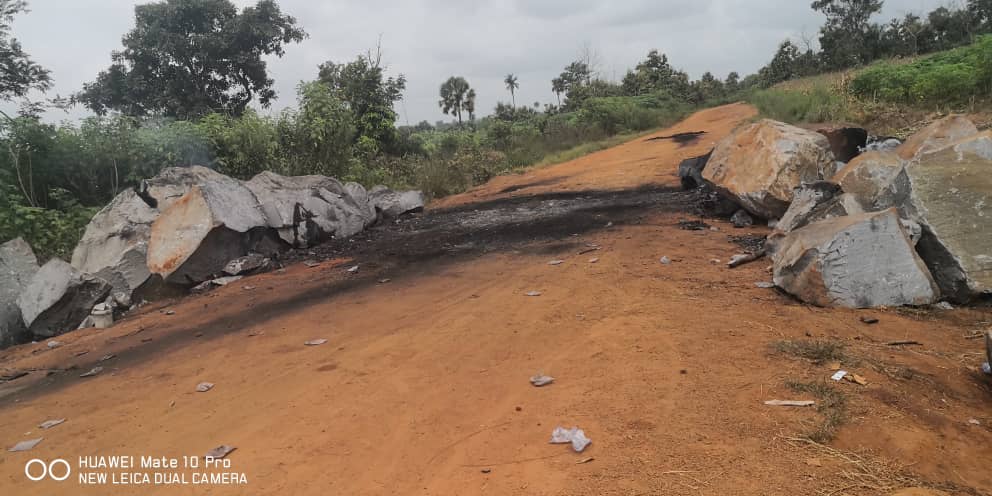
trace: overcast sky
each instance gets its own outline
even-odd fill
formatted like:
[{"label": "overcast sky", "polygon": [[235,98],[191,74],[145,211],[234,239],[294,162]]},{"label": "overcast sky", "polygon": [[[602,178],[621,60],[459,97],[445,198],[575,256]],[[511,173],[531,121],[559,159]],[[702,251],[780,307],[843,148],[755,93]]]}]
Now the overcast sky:
[{"label": "overcast sky", "polygon": [[[270,109],[277,110],[295,103],[295,86],[302,80],[315,78],[318,64],[327,60],[346,61],[376,44],[379,35],[390,74],[405,73],[408,83],[404,101],[397,105],[401,124],[445,119],[437,105],[439,84],[452,75],[464,76],[477,91],[479,115],[489,114],[497,101],[510,101],[501,79],[511,71],[519,77],[518,104],[555,101],[549,82],[587,45],[598,55],[602,77],[618,80],[654,47],[668,54],[670,62],[694,78],[708,70],[721,78],[733,70],[743,75],[754,72],[770,59],[779,42],[787,38],[799,40],[804,33],[813,38],[823,18],[809,8],[810,0],[451,0],[279,0],[284,12],[294,16],[311,37],[299,44],[288,46],[284,57],[271,59],[268,66],[279,97]],[[70,95],[110,64],[110,52],[121,47],[121,36],[133,27],[133,6],[148,0],[29,0],[31,12],[15,18],[13,32],[36,61],[51,70],[56,83],[52,94]],[[882,21],[909,12],[927,12],[948,0],[886,0]],[[88,114],[80,108],[67,115],[61,112],[48,116],[53,119],[77,118]],[[241,7],[255,2],[251,0],[233,0]]]}]

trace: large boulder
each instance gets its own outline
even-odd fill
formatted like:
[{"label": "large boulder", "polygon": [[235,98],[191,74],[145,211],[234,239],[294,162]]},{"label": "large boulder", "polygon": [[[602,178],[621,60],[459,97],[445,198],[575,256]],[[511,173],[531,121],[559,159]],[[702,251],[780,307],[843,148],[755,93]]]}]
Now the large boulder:
[{"label": "large boulder", "polygon": [[827,181],[817,181],[797,187],[794,192],[794,198],[789,208],[776,225],[776,229],[785,232],[789,232],[815,222],[831,218],[863,212],[861,207],[853,196],[843,192],[840,186],[835,183]]},{"label": "large boulder", "polygon": [[334,178],[322,176],[283,176],[270,172],[262,172],[246,182],[245,186],[253,193],[260,203],[268,227],[275,228],[283,241],[297,247],[305,247],[333,238],[346,238],[360,232],[375,221],[375,213],[369,206],[365,189],[355,183],[344,185]]},{"label": "large boulder", "polygon": [[978,130],[972,121],[961,115],[951,115],[936,121],[914,134],[896,149],[896,153],[904,160],[912,160],[927,152],[937,150],[957,141],[977,134]]},{"label": "large boulder", "polygon": [[832,152],[836,160],[846,163],[858,156],[867,145],[869,135],[866,129],[854,127],[827,127],[818,129],[817,132],[827,137]]},{"label": "large boulder", "polygon": [[855,308],[928,304],[937,300],[939,291],[925,264],[917,255],[895,209],[889,209],[882,212],[857,214],[834,218],[814,223],[789,233],[774,233],[769,244],[773,263],[775,284],[803,301],[821,306],[837,306]]},{"label": "large boulder", "polygon": [[229,261],[253,251],[256,245],[267,238],[268,223],[254,194],[239,181],[221,175],[221,179],[208,181],[202,184],[192,186],[187,193],[169,205],[152,224],[148,248],[148,267],[151,272],[160,275],[166,282],[189,286],[210,279],[215,274],[220,273]]},{"label": "large boulder", "polygon": [[29,330],[35,337],[44,338],[55,336],[76,329],[83,322],[96,304],[104,301],[111,292],[111,285],[103,279],[80,272],[64,261],[55,258],[43,265],[34,275],[17,300],[23,319]]},{"label": "large boulder", "polygon": [[897,201],[905,217],[922,225],[922,237],[917,247],[945,296],[955,301],[966,302],[977,296],[992,292],[992,132],[987,131],[956,142],[942,149],[923,153],[913,161],[908,162],[894,181]]},{"label": "large boulder", "polygon": [[131,188],[121,193],[95,215],[87,226],[83,236],[73,252],[71,266],[82,272],[96,275],[111,283],[115,291],[131,295],[149,281],[151,274],[147,266],[148,243],[152,224],[159,214],[158,210],[150,206]]},{"label": "large boulder", "polygon": [[39,268],[37,261],[30,246],[20,237],[0,245],[0,348],[28,341],[30,337],[17,304],[17,299]]},{"label": "large boulder", "polygon": [[779,218],[785,213],[793,198],[793,190],[801,184],[831,178],[837,169],[827,138],[821,134],[779,122],[765,119],[736,131],[718,144],[714,150],[702,174],[703,178],[714,185],[718,191],[734,200],[751,213],[764,218]]},{"label": "large boulder", "polygon": [[164,169],[155,176],[142,182],[137,194],[146,201],[151,207],[156,208],[160,211],[164,211],[181,198],[194,186],[213,182],[226,183],[238,183],[239,181],[203,166],[186,166],[182,167],[172,167]]},{"label": "large boulder", "polygon": [[869,151],[855,158],[845,166],[834,176],[833,181],[840,185],[844,192],[853,195],[861,206],[868,210],[880,210],[899,205],[898,190],[895,182],[902,171],[905,161],[896,153],[880,151]]},{"label": "large boulder", "polygon": [[421,191],[409,190],[411,191],[394,191],[382,185],[371,188],[373,189],[369,193],[369,202],[374,208],[376,212],[387,218],[395,218],[408,213],[419,212],[423,210],[425,204],[425,200]]}]

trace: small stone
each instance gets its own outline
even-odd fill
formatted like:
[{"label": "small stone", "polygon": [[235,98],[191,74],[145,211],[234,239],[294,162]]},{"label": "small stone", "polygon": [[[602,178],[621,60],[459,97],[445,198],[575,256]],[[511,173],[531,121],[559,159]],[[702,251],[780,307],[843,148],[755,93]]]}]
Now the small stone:
[{"label": "small stone", "polygon": [[53,341],[55,340],[47,342],[47,347],[50,349],[58,348],[58,347],[62,346],[63,343],[59,341]]},{"label": "small stone", "polygon": [[860,319],[861,322],[868,325],[873,325],[879,323],[879,319],[872,317],[862,316]]},{"label": "small stone", "polygon": [[486,474],[492,473],[490,468],[485,468],[481,470],[481,473]]},{"label": "small stone", "polygon": [[530,291],[525,294],[525,295],[531,297],[535,297],[540,296],[543,294],[539,291]]},{"label": "small stone", "polygon": [[48,429],[61,424],[66,421],[65,417],[60,419],[47,420],[39,425],[38,427],[42,429]]},{"label": "small stone", "polygon": [[214,387],[214,384],[209,382],[200,382],[196,387],[196,391],[199,392],[206,392],[210,390]]},{"label": "small stone", "polygon": [[519,412],[522,411],[522,407],[518,406],[516,406],[515,409],[515,411]]},{"label": "small stone", "polygon": [[770,289],[775,287],[775,284],[771,282],[757,282],[753,284],[758,288],[765,289]]},{"label": "small stone", "polygon": [[378,279],[378,283],[383,284],[385,284],[391,282],[391,279],[388,278]]},{"label": "small stone", "polygon": [[565,262],[562,260],[553,260],[547,263],[550,265],[555,266],[563,264]]},{"label": "small stone", "polygon": [[658,261],[662,264],[665,265],[669,265],[672,263],[670,258],[666,256],[664,256]]},{"label": "small stone", "polygon": [[593,264],[597,263],[599,260],[598,256],[593,258],[588,259],[588,263]]},{"label": "small stone", "polygon": [[163,313],[166,315],[174,315],[175,313],[176,312],[172,310],[168,310]]},{"label": "small stone", "polygon": [[969,424],[976,425],[976,426],[981,425],[981,422],[979,420],[972,418],[968,420]]},{"label": "small stone", "polygon": [[945,302],[940,302],[934,305],[937,309],[947,311],[954,310],[954,307],[949,302],[943,301]]},{"label": "small stone", "polygon": [[354,265],[356,266],[353,266],[348,269],[347,268],[347,272],[352,273],[356,273],[359,269],[359,265]]},{"label": "small stone", "polygon": [[95,376],[102,372],[103,368],[98,366],[93,368],[89,371],[80,375],[79,377],[83,378]]},{"label": "small stone", "polygon": [[307,346],[316,346],[324,344],[327,342],[327,339],[313,339],[315,340],[310,340],[303,343]]}]

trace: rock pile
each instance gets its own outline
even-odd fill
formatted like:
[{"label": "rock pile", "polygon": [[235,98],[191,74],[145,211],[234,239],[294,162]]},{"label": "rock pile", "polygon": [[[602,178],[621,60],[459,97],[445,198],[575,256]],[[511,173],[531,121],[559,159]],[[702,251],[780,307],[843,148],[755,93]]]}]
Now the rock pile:
[{"label": "rock pile", "polygon": [[[992,293],[992,132],[981,132],[963,116],[951,116],[932,123],[893,149],[894,139],[885,139],[882,147],[860,141],[868,133],[847,128],[821,130],[819,134],[767,119],[740,129],[718,144],[700,174],[707,183],[754,216],[774,221],[776,231],[769,237],[766,248],[772,259],[775,285],[804,301],[819,305],[861,308],[895,305],[924,305],[944,299],[963,304]],[[865,153],[850,154],[852,141]]]},{"label": "rock pile", "polygon": [[94,216],[73,253],[71,265],[55,258],[39,268],[30,247],[20,239],[0,245],[0,347],[36,338],[48,338],[90,324],[88,317],[98,304],[104,313],[107,308],[126,309],[133,302],[183,292],[209,281],[261,271],[271,267],[271,259],[287,249],[307,247],[335,238],[348,238],[381,220],[424,209],[424,196],[418,191],[395,192],[379,185],[368,192],[361,185],[323,176],[286,177],[266,171],[247,181],[239,181],[202,166],[168,168],[142,184],[137,190],[126,190]]}]

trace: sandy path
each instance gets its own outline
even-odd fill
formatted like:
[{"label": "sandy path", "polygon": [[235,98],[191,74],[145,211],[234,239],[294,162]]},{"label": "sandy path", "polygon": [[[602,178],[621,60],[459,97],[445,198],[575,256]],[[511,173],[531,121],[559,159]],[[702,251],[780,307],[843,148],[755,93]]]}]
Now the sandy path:
[{"label": "sandy path", "polygon": [[[483,187],[438,203],[428,217],[449,207],[471,211],[477,201],[520,200],[571,191],[657,187],[658,207],[577,211],[533,230],[505,245],[490,243],[491,227],[479,228],[480,247],[416,259],[357,251],[358,275],[345,272],[352,260],[330,260],[313,269],[300,264],[170,304],[171,316],[152,307],[110,329],[68,334],[63,347],[48,351],[42,343],[0,351],[0,370],[61,368],[74,363],[78,368],[46,376],[42,370],[0,387],[0,442],[7,446],[42,434],[45,440],[29,453],[0,453],[0,494],[418,494],[425,495],[694,494],[717,495],[883,494],[915,480],[943,487],[953,494],[985,494],[992,490],[992,387],[975,372],[981,343],[962,337],[992,320],[987,309],[938,312],[828,310],[808,307],[753,284],[769,277],[762,262],[731,270],[712,262],[740,251],[727,237],[744,233],[719,220],[705,219],[720,231],[678,230],[677,220],[696,217],[670,206],[678,160],[701,153],[754,111],[736,104],[702,112],[658,135],[707,130],[700,140],[684,147],[667,140],[633,142],[564,164],[497,179]],[[829,383],[847,396],[849,415],[832,447],[866,457],[861,465],[787,440],[823,421],[814,410],[765,407],[762,400],[808,397],[785,388],[788,380],[824,382],[830,369],[768,351],[776,339],[838,339],[856,359],[844,365],[869,379],[868,387]],[[246,474],[248,486],[166,485],[80,486],[76,458],[88,455],[197,456],[220,444],[235,445],[230,470]],[[27,459],[69,458],[75,471],[66,482],[28,482],[22,473]],[[594,442],[582,455],[547,442],[555,425],[580,426]],[[77,377],[107,353],[117,354],[97,378]],[[558,378],[553,386],[532,388],[526,379],[540,370]],[[918,339],[924,346],[899,348],[884,345],[893,339]],[[45,432],[34,427],[42,420],[61,417],[69,420]],[[870,328],[858,321],[861,315],[876,315],[882,322]],[[192,392],[201,380],[217,384],[207,393]],[[304,340],[328,338],[323,346],[305,347]],[[589,242],[602,248],[579,256]],[[670,266],[657,263],[662,254],[674,260]]]}]

